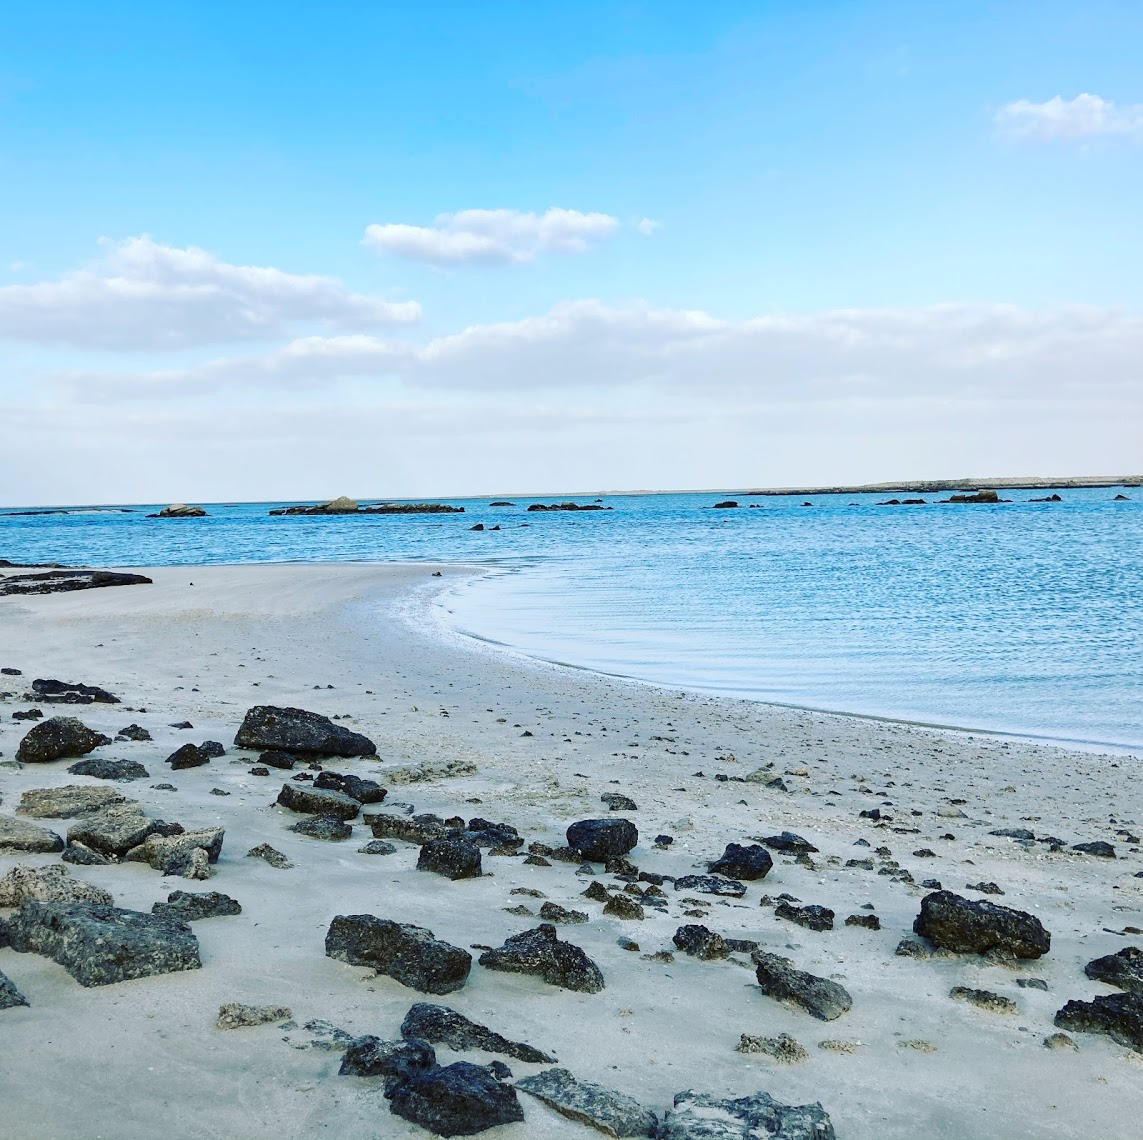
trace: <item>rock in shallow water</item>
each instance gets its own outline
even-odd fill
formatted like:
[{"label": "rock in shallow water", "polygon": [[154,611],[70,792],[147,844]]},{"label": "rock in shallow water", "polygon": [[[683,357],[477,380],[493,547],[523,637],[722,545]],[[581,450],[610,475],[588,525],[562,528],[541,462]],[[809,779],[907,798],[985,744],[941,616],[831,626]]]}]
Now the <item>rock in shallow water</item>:
[{"label": "rock in shallow water", "polygon": [[566,1117],[587,1124],[612,1137],[655,1137],[658,1127],[657,1116],[631,1097],[596,1084],[579,1080],[567,1069],[553,1068],[517,1081],[515,1087],[541,1100]]},{"label": "rock in shallow water", "polygon": [[659,1133],[659,1140],[797,1140],[836,1140],[836,1135],[828,1115],[819,1103],[795,1106],[783,1105],[763,1091],[743,1098],[720,1100],[710,1095],[688,1091],[677,1094]]},{"label": "rock in shallow water", "polygon": [[416,1003],[410,1009],[402,1022],[400,1031],[403,1038],[420,1040],[443,1045],[457,1051],[475,1049],[502,1054],[527,1063],[554,1063],[554,1058],[527,1044],[513,1041],[449,1008],[431,1003]]},{"label": "rock in shallow water", "polygon": [[524,1115],[513,1088],[504,1084],[483,1067],[464,1062],[457,1062],[451,1065],[416,1074],[399,1083],[388,1093],[391,1112],[442,1136],[473,1135],[498,1125],[523,1121]]},{"label": "rock in shallow water", "polygon": [[272,750],[293,753],[328,755],[350,758],[377,755],[374,743],[365,736],[333,723],[328,717],[293,707],[255,706],[247,712],[235,738],[235,746],[259,750]]},{"label": "rock in shallow water", "polygon": [[25,736],[18,747],[16,758],[20,763],[44,763],[67,757],[81,757],[91,752],[97,747],[111,742],[109,738],[88,728],[78,719],[69,717],[52,717],[34,726]]},{"label": "rock in shallow water", "polygon": [[599,969],[581,948],[571,943],[559,940],[554,926],[547,923],[508,938],[501,947],[483,952],[478,960],[480,965],[490,969],[533,975],[554,986],[585,993],[598,993],[604,989],[604,979]]},{"label": "rock in shallow water", "polygon": [[413,989],[432,994],[447,994],[463,987],[471,969],[471,955],[466,951],[437,939],[430,930],[369,915],[335,916],[326,937],[325,950],[327,956],[358,966],[367,966]]},{"label": "rock in shallow water", "polygon": [[1032,914],[984,901],[972,901],[948,891],[938,891],[926,896],[921,902],[921,911],[913,925],[914,932],[928,939],[939,947],[961,953],[983,954],[993,952],[1008,953],[1019,959],[1037,959],[1050,949],[1050,935]]}]

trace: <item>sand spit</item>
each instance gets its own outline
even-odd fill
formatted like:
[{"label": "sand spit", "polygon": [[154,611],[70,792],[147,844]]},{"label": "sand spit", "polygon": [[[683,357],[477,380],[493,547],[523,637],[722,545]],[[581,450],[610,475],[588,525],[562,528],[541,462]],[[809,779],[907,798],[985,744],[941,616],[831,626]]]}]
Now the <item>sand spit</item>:
[{"label": "sand spit", "polygon": [[[784,1106],[821,1103],[840,1139],[1136,1137],[1143,1064],[1128,1031],[1143,967],[1131,954],[1084,974],[1086,965],[1143,943],[1143,865],[1136,759],[671,692],[536,662],[438,632],[432,616],[440,588],[477,569],[351,565],[147,569],[151,587],[0,599],[0,668],[0,738],[0,837],[23,835],[24,849],[0,851],[6,923],[23,914],[17,939],[43,940],[35,924],[75,904],[104,908],[85,924],[143,939],[161,972],[112,983],[39,953],[0,947],[0,988],[27,1001],[0,1008],[0,1137],[425,1137],[413,1116],[449,1081],[480,1091],[505,1119],[487,1137],[591,1137],[584,1115],[643,1131],[683,1091],[669,1136],[712,1111],[708,1100],[765,1093]],[[332,759],[235,747],[234,736],[252,707],[307,709],[376,744],[376,753]],[[17,748],[30,728],[65,712],[110,740],[87,755],[16,765]],[[42,708],[43,719],[15,720],[36,677],[104,687],[123,703]],[[446,977],[446,996],[428,996],[394,978],[379,938],[426,950],[404,978]],[[340,806],[329,827],[294,828],[313,816],[277,802],[285,783]],[[634,824],[574,831],[596,862],[568,848],[568,826],[584,819]],[[403,1023],[438,1037],[430,1046],[398,1047]],[[24,795],[61,787],[118,790],[124,802],[98,794]],[[388,1102],[383,1074],[405,1065],[405,1082]],[[196,747],[193,767],[166,763],[188,743]],[[375,916],[382,923],[343,923],[329,943],[336,916]],[[1063,1027],[1053,1021],[1068,1001],[1086,1003]],[[1119,1036],[1080,1031],[1103,1018]],[[47,803],[76,817],[32,816]]]}]

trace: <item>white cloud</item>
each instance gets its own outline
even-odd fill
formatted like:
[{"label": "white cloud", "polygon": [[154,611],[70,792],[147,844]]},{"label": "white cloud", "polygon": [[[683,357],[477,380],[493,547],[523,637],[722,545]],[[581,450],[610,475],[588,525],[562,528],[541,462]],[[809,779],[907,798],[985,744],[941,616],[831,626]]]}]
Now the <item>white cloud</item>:
[{"label": "white cloud", "polygon": [[505,209],[472,209],[438,216],[431,228],[402,224],[373,224],[366,228],[363,244],[376,250],[439,266],[470,264],[522,264],[532,262],[541,254],[583,253],[593,244],[612,235],[618,226],[618,219],[603,213],[585,213],[575,210],[552,208],[541,214]]},{"label": "white cloud", "polygon": [[1069,101],[1057,96],[1041,103],[1019,100],[1005,105],[996,115],[998,124],[1017,136],[1042,141],[1071,140],[1110,135],[1117,136],[1143,135],[1143,104],[1120,106],[1091,93],[1081,93]]},{"label": "white cloud", "polygon": [[645,217],[636,222],[636,228],[641,235],[648,236],[652,235],[661,225],[660,221]]},{"label": "white cloud", "polygon": [[276,268],[232,265],[197,247],[173,248],[143,236],[107,244],[106,254],[94,267],[70,272],[58,280],[27,285],[0,286],[0,337],[101,349],[175,349],[219,343],[287,336],[295,323],[320,322],[333,328],[369,328],[418,320],[421,310],[417,302],[392,302],[350,291],[337,278],[292,274]]}]

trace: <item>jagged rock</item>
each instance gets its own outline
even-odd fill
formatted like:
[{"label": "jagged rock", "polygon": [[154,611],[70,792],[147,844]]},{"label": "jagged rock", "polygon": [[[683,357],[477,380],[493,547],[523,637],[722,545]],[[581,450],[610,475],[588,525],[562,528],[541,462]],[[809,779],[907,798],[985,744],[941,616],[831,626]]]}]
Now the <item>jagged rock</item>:
[{"label": "jagged rock", "polygon": [[225,755],[226,751],[224,746],[221,742],[206,740],[200,747],[200,751],[209,758],[217,758]]},{"label": "jagged rock", "polygon": [[235,738],[235,746],[259,750],[278,750],[290,753],[329,755],[351,758],[377,755],[374,743],[365,736],[333,723],[328,717],[292,707],[256,706],[248,711]]},{"label": "jagged rock", "polygon": [[515,827],[505,823],[497,823],[474,816],[463,830],[462,837],[482,848],[506,848],[517,849],[523,846],[524,841]]},{"label": "jagged rock", "polygon": [[763,993],[785,1003],[802,1009],[814,1017],[824,1021],[834,1020],[852,1007],[852,1000],[848,992],[838,983],[797,969],[789,959],[759,950],[751,954],[756,967],[756,976]]},{"label": "jagged rock", "polygon": [[68,844],[61,855],[63,861],[74,865],[97,866],[109,865],[118,860],[113,857],[106,856],[92,849],[80,842]]},{"label": "jagged rock", "polygon": [[788,1034],[782,1033],[775,1037],[771,1038],[741,1034],[739,1044],[734,1048],[737,1052],[749,1054],[764,1054],[783,1064],[794,1064],[809,1060],[809,1053],[798,1041]]},{"label": "jagged rock", "polygon": [[590,819],[577,822],[568,827],[566,834],[568,844],[581,858],[595,862],[605,862],[625,855],[638,844],[638,831],[634,824],[625,819]]},{"label": "jagged rock", "polygon": [[210,917],[238,915],[242,913],[242,907],[236,900],[225,894],[218,892],[195,893],[178,890],[169,894],[166,902],[155,902],[152,907],[152,914],[185,922],[189,922]]},{"label": "jagged rock", "polygon": [[259,760],[261,765],[283,770],[291,770],[297,761],[297,757],[289,753],[276,750],[268,750],[260,753]]},{"label": "jagged rock", "polygon": [[38,708],[30,708],[26,710],[17,710],[12,713],[12,719],[20,721],[29,720],[37,720],[42,719],[43,715],[42,711]]},{"label": "jagged rock", "polygon": [[67,757],[82,757],[102,745],[111,743],[110,738],[88,728],[75,718],[67,717],[52,717],[35,725],[23,738],[16,753],[17,761],[23,763],[44,763]]},{"label": "jagged rock", "polygon": [[554,1063],[555,1058],[527,1044],[513,1041],[449,1008],[429,1003],[416,1003],[410,1009],[402,1022],[400,1031],[403,1038],[420,1040],[445,1046],[456,1051],[476,1049],[505,1055],[526,1063]]},{"label": "jagged rock", "polygon": [[30,1005],[24,996],[4,973],[0,971],[0,1010]]},{"label": "jagged rock", "polygon": [[420,844],[443,837],[447,830],[439,817],[426,813],[409,818],[387,813],[380,813],[364,818],[370,826],[374,837],[382,839],[398,839],[408,842]]},{"label": "jagged rock", "polygon": [[846,918],[845,925],[860,927],[872,930],[880,930],[881,926],[879,916],[872,914],[852,914]]},{"label": "jagged rock", "polygon": [[545,921],[560,924],[581,924],[589,921],[589,916],[584,912],[568,909],[549,901],[542,903],[539,914],[540,918]]},{"label": "jagged rock", "polygon": [[676,878],[673,886],[676,891],[692,890],[701,893],[738,898],[743,897],[747,891],[745,885],[741,882],[712,875],[689,875]]},{"label": "jagged rock", "polygon": [[363,779],[353,774],[342,774],[330,771],[322,771],[314,780],[313,787],[317,789],[338,791],[362,804],[382,803],[388,791],[373,780]]},{"label": "jagged rock", "polygon": [[1115,953],[1090,961],[1085,968],[1086,976],[1135,994],[1143,994],[1143,950],[1133,946],[1128,946]]},{"label": "jagged rock", "polygon": [[636,803],[628,797],[622,794],[614,792],[607,792],[602,794],[600,798],[601,802],[608,806],[610,811],[634,811],[638,810]]},{"label": "jagged rock", "polygon": [[513,1088],[501,1082],[486,1068],[465,1062],[456,1063],[413,1075],[398,1083],[388,1094],[391,1112],[440,1136],[472,1135],[498,1125],[522,1121],[524,1117]]},{"label": "jagged rock", "polygon": [[1010,1014],[1018,1012],[1018,1007],[1014,1001],[990,991],[962,986],[955,986],[950,991],[950,998],[968,1003],[993,1012]]},{"label": "jagged rock", "polygon": [[1104,858],[1112,859],[1116,858],[1114,846],[1106,841],[1093,841],[1073,845],[1072,850],[1082,853]]},{"label": "jagged rock", "polygon": [[775,917],[787,920],[814,931],[821,932],[833,930],[834,916],[833,910],[818,905],[796,906],[782,900],[775,908]]},{"label": "jagged rock", "polygon": [[385,840],[371,840],[358,849],[358,853],[370,855],[390,855],[396,853],[397,849],[395,845]]},{"label": "jagged rock", "polygon": [[[643,906],[628,894],[617,894],[610,897],[602,910],[605,915],[626,920],[643,920],[645,914]],[[541,917],[543,917],[543,908],[541,908]]]},{"label": "jagged rock", "polygon": [[19,952],[34,952],[47,956],[63,966],[83,986],[97,986],[145,976],[201,968],[197,939],[186,924],[130,910],[95,904],[66,904],[27,900],[8,922],[11,947]]},{"label": "jagged rock", "polygon": [[629,1096],[586,1081],[580,1081],[567,1069],[553,1068],[517,1081],[515,1087],[541,1100],[566,1117],[587,1124],[612,1137],[655,1137],[659,1125],[656,1115]]},{"label": "jagged rock", "polygon": [[817,853],[819,849],[808,841],[794,833],[787,831],[783,831],[778,835],[766,837],[759,840],[766,847],[788,854]]},{"label": "jagged rock", "polygon": [[23,820],[0,814],[0,854],[25,853],[53,853],[62,851],[64,847],[64,840],[55,833]]},{"label": "jagged rock", "polygon": [[598,993],[604,988],[604,978],[596,965],[579,946],[558,939],[554,925],[542,924],[534,929],[509,937],[501,947],[483,952],[478,960],[482,966],[494,970],[535,975],[551,985],[579,992]]},{"label": "jagged rock", "polygon": [[480,877],[482,873],[481,852],[477,845],[455,835],[450,835],[428,841],[421,847],[416,870],[433,872],[453,880]]},{"label": "jagged rock", "polygon": [[948,891],[939,891],[926,896],[921,902],[921,911],[913,925],[914,932],[928,939],[939,947],[957,952],[982,954],[1000,951],[1024,959],[1038,958],[1050,950],[1050,935],[1033,915],[986,901],[972,901]]},{"label": "jagged rock", "polygon": [[220,1006],[215,1028],[222,1030],[231,1030],[244,1027],[251,1027],[269,1023],[285,1021],[293,1017],[292,1010],[287,1007],[265,1006],[254,1006],[235,1002]]},{"label": "jagged rock", "polygon": [[1117,993],[1097,996],[1090,1002],[1071,1000],[1056,1014],[1054,1022],[1057,1027],[1078,1032],[1103,1033],[1119,1043],[1143,1054],[1143,993]]},{"label": "jagged rock", "polygon": [[103,757],[91,757],[71,765],[67,770],[69,774],[86,776],[101,779],[120,781],[130,781],[150,777],[147,769],[138,761],[114,759]]},{"label": "jagged rock", "polygon": [[344,821],[331,816],[322,815],[307,817],[292,825],[289,830],[316,839],[326,841],[342,841],[351,838],[353,831],[352,826]]},{"label": "jagged rock", "polygon": [[370,1077],[379,1076],[384,1078],[386,1090],[391,1089],[413,1076],[431,1071],[437,1067],[435,1052],[426,1040],[407,1040],[385,1041],[370,1034],[353,1040],[346,1051],[339,1070],[339,1075]]},{"label": "jagged rock", "polygon": [[711,874],[720,875],[732,880],[756,880],[764,878],[773,867],[773,859],[764,847],[754,844],[747,846],[734,843],[729,843],[720,859],[710,865]]},{"label": "jagged rock", "polygon": [[607,889],[601,881],[597,880],[593,880],[583,892],[581,892],[582,896],[593,901],[607,903],[611,897]]},{"label": "jagged rock", "polygon": [[66,683],[55,679],[45,679],[39,678],[32,681],[32,693],[26,694],[25,699],[47,703],[87,704],[94,703],[119,704],[120,700],[102,687],[83,684]]},{"label": "jagged rock", "polygon": [[22,794],[16,814],[42,818],[69,818],[104,809],[111,806],[137,802],[129,800],[115,789],[97,786],[79,785],[69,785],[55,788],[30,789]]},{"label": "jagged rock", "polygon": [[456,760],[428,762],[413,766],[391,769],[384,772],[384,777],[389,784],[404,785],[448,778],[461,778],[477,774],[477,766],[469,761]]},{"label": "jagged rock", "polygon": [[727,957],[729,950],[722,936],[699,924],[692,924],[679,927],[673,937],[674,945],[683,952],[703,960],[719,960]]},{"label": "jagged rock", "polygon": [[276,869],[288,869],[293,867],[292,863],[285,855],[268,844],[263,843],[251,849],[247,853],[246,858],[260,858]]},{"label": "jagged rock", "polygon": [[136,724],[133,723],[118,731],[117,738],[137,742],[147,742],[153,739],[149,731]]},{"label": "jagged rock", "polygon": [[202,748],[189,742],[179,748],[164,761],[171,766],[172,770],[182,770],[207,765],[212,757]]},{"label": "jagged rock", "polygon": [[339,791],[313,788],[287,781],[283,786],[277,798],[277,804],[299,813],[328,816],[347,821],[356,818],[360,810],[360,805],[358,801]]},{"label": "jagged rock", "polygon": [[57,864],[36,868],[16,865],[0,881],[0,908],[16,908],[29,899],[48,902],[71,903],[95,903],[113,906],[114,898],[109,892],[83,880],[73,878],[66,867]]},{"label": "jagged rock", "polygon": [[783,1105],[764,1092],[741,1098],[720,1100],[708,1094],[686,1091],[676,1095],[659,1134],[659,1140],[785,1140],[836,1140],[836,1135],[829,1117],[819,1103],[795,1106]]},{"label": "jagged rock", "polygon": [[187,863],[197,849],[203,850],[209,863],[217,863],[226,833],[222,826],[183,832],[171,837],[152,832],[140,845],[129,850],[125,855],[126,860],[146,862],[153,868],[167,874],[184,874]]},{"label": "jagged rock", "polygon": [[369,915],[335,916],[326,937],[325,950],[327,956],[355,965],[370,967],[409,987],[426,993],[445,994],[461,988],[467,980],[471,967],[471,955],[466,951],[437,939],[430,930],[412,925],[399,923]]}]

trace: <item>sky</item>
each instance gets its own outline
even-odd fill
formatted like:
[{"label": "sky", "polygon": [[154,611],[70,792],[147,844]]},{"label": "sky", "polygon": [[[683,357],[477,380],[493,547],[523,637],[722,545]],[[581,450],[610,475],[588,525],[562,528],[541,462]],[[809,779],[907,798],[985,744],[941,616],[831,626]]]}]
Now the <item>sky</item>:
[{"label": "sky", "polygon": [[673,2],[260,2],[0,2],[0,504],[35,504],[453,496],[519,492],[789,486],[926,478],[1143,472],[1143,6],[1135,2]]}]

